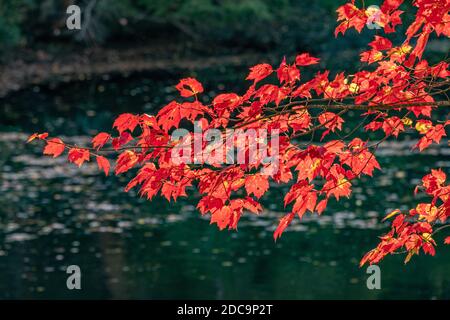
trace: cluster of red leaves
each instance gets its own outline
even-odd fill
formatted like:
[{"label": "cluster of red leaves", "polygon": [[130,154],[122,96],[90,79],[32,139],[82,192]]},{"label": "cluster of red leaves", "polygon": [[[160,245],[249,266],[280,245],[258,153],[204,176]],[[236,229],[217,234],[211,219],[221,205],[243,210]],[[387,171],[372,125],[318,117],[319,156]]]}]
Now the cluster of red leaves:
[{"label": "cluster of red leaves", "polygon": [[[418,8],[415,18],[406,31],[406,39],[404,43],[405,46],[409,45],[412,39],[417,38],[415,47],[411,54],[411,58],[409,63],[413,63],[416,58],[421,58],[431,33],[435,32],[437,36],[445,35],[450,38],[450,30],[448,24],[450,20],[450,2],[447,0],[415,0],[411,3]],[[340,33],[344,34],[349,28],[354,28],[360,33],[374,13],[365,8],[358,8],[355,4],[355,0],[352,1],[342,6],[337,10],[338,14],[338,21],[342,21],[335,31],[336,36]],[[395,27],[403,22],[400,17],[403,11],[397,9],[405,0],[385,0],[377,13],[377,24],[384,29],[385,33],[390,33],[395,32]],[[372,50],[375,55],[380,54],[380,48],[373,48]]]},{"label": "cluster of red leaves", "polygon": [[[405,260],[405,264],[415,255],[419,254],[421,249],[426,254],[434,256],[436,243],[433,236],[437,229],[433,229],[437,224],[446,222],[450,216],[450,185],[446,185],[446,174],[440,170],[431,170],[431,173],[422,178],[422,184],[416,188],[416,192],[420,190],[432,197],[431,201],[426,203],[421,203],[407,213],[403,213],[397,209],[390,213],[385,219],[396,217],[392,222],[390,232],[380,237],[381,241],[376,248],[368,252],[360,262],[361,266],[367,262],[371,264],[377,263],[387,255],[399,252],[403,250],[407,254]],[[444,244],[450,244],[450,236],[444,240]]]},{"label": "cluster of red leaves", "polygon": [[[396,47],[388,38],[377,35],[369,45],[370,49],[361,54],[361,61],[372,66],[353,74],[338,73],[332,78],[329,71],[318,72],[310,79],[302,81],[302,70],[318,64],[320,60],[306,53],[298,54],[290,64],[285,58],[276,69],[265,62],[251,67],[247,79],[252,82],[243,93],[220,93],[207,105],[198,97],[204,90],[203,85],[194,78],[183,79],[175,86],[182,99],[170,102],[155,115],[124,113],[112,123],[117,135],[101,132],[92,139],[92,148],[82,148],[68,144],[57,138],[48,139],[48,134],[34,134],[28,140],[39,139],[46,141],[43,153],[57,158],[68,148],[68,161],[80,166],[95,156],[99,169],[108,175],[111,162],[100,153],[114,151],[118,153],[115,163],[115,175],[122,174],[139,166],[139,171],[126,187],[125,192],[138,187],[140,195],[150,199],[159,194],[171,201],[186,196],[188,191],[196,187],[201,196],[197,206],[202,215],[209,214],[211,223],[217,224],[220,229],[236,229],[241,216],[246,212],[258,214],[263,210],[258,200],[267,193],[271,184],[292,184],[283,201],[290,212],[281,219],[274,233],[275,240],[279,237],[297,215],[300,219],[307,211],[322,214],[331,198],[338,199],[351,196],[353,181],[363,175],[372,176],[375,169],[380,169],[374,153],[380,143],[390,137],[396,137],[407,131],[416,131],[420,138],[416,146],[421,151],[442,139],[449,121],[436,122],[431,116],[440,104],[435,99],[448,84],[450,73],[446,61],[431,66],[421,57],[430,33],[435,32],[438,36],[449,35],[448,13],[450,4],[449,0],[419,0],[412,3],[419,9],[415,20],[407,30],[405,41]],[[198,138],[198,133],[191,133],[179,141],[171,141],[171,131],[193,122],[199,122],[203,130],[215,128],[224,131],[222,138],[226,138],[225,129],[263,129],[281,133],[277,151],[269,146],[269,156],[277,156],[278,168],[269,174],[261,174],[261,169],[268,165],[260,158],[249,164],[210,163],[205,159],[183,163],[173,161],[171,153],[182,145],[192,145]],[[430,207],[418,207],[409,215],[421,217],[414,223],[408,221],[407,216],[398,212],[391,233],[384,237],[378,248],[370,252],[363,261],[374,263],[405,245],[409,253],[417,253],[420,248],[429,253],[434,252],[434,242],[425,234],[432,234],[433,223],[439,219],[444,222],[448,215],[448,197],[441,193],[447,188],[443,184],[441,171],[433,171],[432,175],[424,179],[423,186],[434,197]],[[340,23],[336,30],[336,35],[354,27],[360,32],[369,18],[364,8],[358,9],[353,1],[337,9]],[[390,33],[401,23],[399,7],[403,1],[386,0],[381,7],[381,20],[385,32]],[[346,123],[343,117],[351,108],[361,113],[362,122],[347,135],[342,132]],[[382,131],[385,138],[375,143],[353,136],[361,125],[365,131]],[[302,146],[297,139],[301,136],[314,136],[315,132],[321,132],[321,141],[332,134],[336,137],[323,144],[308,143]],[[248,146],[233,142],[242,154],[249,154]],[[426,208],[439,213],[432,222]],[[444,202],[438,207],[434,207],[439,199]],[[197,155],[191,154],[189,160],[195,160]],[[415,46],[410,42],[417,38]]]}]

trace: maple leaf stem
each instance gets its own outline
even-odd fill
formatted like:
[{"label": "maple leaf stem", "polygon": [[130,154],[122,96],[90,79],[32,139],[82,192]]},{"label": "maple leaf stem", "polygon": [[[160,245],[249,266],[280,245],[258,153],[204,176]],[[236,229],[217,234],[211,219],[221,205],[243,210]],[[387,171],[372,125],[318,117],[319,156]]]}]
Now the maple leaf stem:
[{"label": "maple leaf stem", "polygon": [[447,228],[450,228],[450,224],[449,224],[436,228],[432,234],[433,235]]},{"label": "maple leaf stem", "polygon": [[[424,102],[410,103],[388,104],[382,104],[374,106],[367,105],[361,104],[310,104],[304,108],[311,109],[315,108],[322,109],[332,109],[343,110],[341,109],[350,110],[361,110],[365,111],[374,110],[372,111],[380,110],[387,111],[385,110],[399,109],[411,107],[416,106],[431,106],[446,107],[450,107],[450,101],[438,101],[434,102]],[[298,102],[294,102],[288,105],[291,106],[303,105],[303,103]]]}]

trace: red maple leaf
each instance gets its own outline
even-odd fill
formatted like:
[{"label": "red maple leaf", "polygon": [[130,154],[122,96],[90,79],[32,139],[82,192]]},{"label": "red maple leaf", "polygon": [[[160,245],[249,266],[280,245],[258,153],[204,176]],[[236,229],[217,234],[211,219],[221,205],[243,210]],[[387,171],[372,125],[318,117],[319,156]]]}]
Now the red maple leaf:
[{"label": "red maple leaf", "polygon": [[285,57],[277,70],[277,75],[279,80],[281,84],[285,83],[290,84],[292,84],[299,80],[300,80],[300,72],[295,65],[288,65],[286,62]]},{"label": "red maple leaf", "polygon": [[392,42],[386,38],[376,35],[374,40],[368,44],[375,50],[381,51],[383,50],[387,50],[391,48],[392,48]]},{"label": "red maple leaf", "polygon": [[241,100],[240,96],[234,93],[228,93],[226,94],[220,94],[216,97],[214,98],[213,103],[214,109],[219,112],[225,109],[229,111],[231,111],[238,106],[239,106]]},{"label": "red maple leaf", "polygon": [[45,140],[48,136],[48,133],[44,133],[40,134],[39,133],[35,133],[33,134],[27,139],[27,143],[31,142],[32,141],[37,138],[41,140]]},{"label": "red maple leaf", "polygon": [[89,161],[90,157],[90,153],[89,150],[85,149],[77,148],[71,148],[69,151],[68,156],[68,160],[73,163],[80,167],[85,161]]},{"label": "red maple leaf", "polygon": [[104,132],[100,132],[102,133],[97,134],[92,140],[93,147],[98,150],[104,146],[107,143],[111,136],[110,135],[110,134]]},{"label": "red maple leaf", "polygon": [[129,170],[136,164],[137,164],[139,158],[138,157],[134,152],[130,150],[127,150],[122,153],[118,157],[116,165],[115,174],[118,175],[125,172]]},{"label": "red maple leaf", "polygon": [[119,115],[119,117],[117,117],[113,124],[113,128],[117,128],[117,130],[121,133],[126,130],[128,130],[131,132],[133,132],[139,122],[139,116],[128,113],[126,113]]},{"label": "red maple leaf", "polygon": [[204,196],[199,202],[197,206],[197,207],[202,215],[206,214],[208,212],[212,212],[223,207],[224,203],[222,199],[210,196]]},{"label": "red maple leaf", "polygon": [[295,62],[297,66],[306,66],[314,64],[318,64],[320,60],[321,59],[313,57],[308,53],[303,53],[298,55],[297,56]]},{"label": "red maple leaf", "polygon": [[349,197],[351,193],[351,184],[347,178],[345,170],[341,166],[334,164],[331,169],[328,176],[326,177],[327,181],[323,186],[322,191],[326,193],[328,197],[333,194],[338,201],[341,196]]},{"label": "red maple leaf", "polygon": [[229,206],[225,206],[213,212],[211,218],[210,223],[216,223],[218,226],[220,230],[222,230],[228,226],[232,215],[232,211],[230,207]]},{"label": "red maple leaf", "polygon": [[322,133],[321,139],[323,139],[330,131],[333,132],[337,129],[340,130],[342,129],[342,125],[344,121],[341,117],[331,112],[325,112],[321,114],[320,114],[318,119],[319,119],[320,124],[326,128],[328,129]]},{"label": "red maple leaf", "polygon": [[49,140],[48,140],[46,145],[43,151],[43,154],[48,155],[52,155],[54,159],[55,158],[59,156],[63,153],[65,149],[65,145],[63,141],[61,139],[57,138],[53,138]]},{"label": "red maple leaf", "polygon": [[264,64],[259,64],[254,66],[250,68],[250,72],[246,79],[247,80],[254,80],[254,84],[262,80],[268,76],[273,72],[272,66],[266,63],[262,63]]},{"label": "red maple leaf", "polygon": [[202,93],[204,90],[202,84],[195,79],[193,78],[184,78],[176,85],[176,89],[179,91],[181,96],[186,98],[189,97],[196,95],[198,93]]},{"label": "red maple leaf", "polygon": [[282,218],[281,218],[278,226],[275,231],[273,235],[275,241],[279,238],[287,227],[288,227],[292,220],[295,214],[294,213],[290,213],[288,214]]},{"label": "red maple leaf", "polygon": [[97,156],[97,162],[99,169],[104,171],[105,175],[107,176],[109,175],[110,165],[109,160],[102,156]]},{"label": "red maple leaf", "polygon": [[164,130],[167,132],[173,127],[178,128],[179,124],[181,120],[181,104],[178,103],[174,101],[173,101],[161,109],[158,113],[157,117],[159,126]]},{"label": "red maple leaf", "polygon": [[254,174],[256,175],[251,175],[245,178],[245,188],[248,194],[249,195],[254,194],[255,198],[259,198],[268,190],[269,186],[268,178],[269,177],[258,174]]}]

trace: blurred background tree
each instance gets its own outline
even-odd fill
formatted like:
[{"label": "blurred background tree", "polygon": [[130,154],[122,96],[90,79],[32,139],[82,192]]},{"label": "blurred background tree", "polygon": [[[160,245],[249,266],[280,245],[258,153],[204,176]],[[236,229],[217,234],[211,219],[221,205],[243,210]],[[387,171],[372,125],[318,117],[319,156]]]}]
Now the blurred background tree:
[{"label": "blurred background tree", "polygon": [[20,44],[23,36],[23,31],[22,29],[25,17],[26,17],[26,9],[31,5],[28,3],[24,4],[21,0],[5,0],[0,2],[0,41],[2,44],[1,48],[4,49]]},{"label": "blurred background tree", "polygon": [[[265,61],[279,61],[283,55],[292,56],[300,52],[308,52],[321,58],[322,65],[335,70],[356,70],[359,66],[359,53],[376,31],[365,28],[360,35],[354,29],[343,37],[334,38],[333,33],[336,24],[336,8],[345,1],[322,0],[108,0],[0,0],[0,69],[3,75],[0,80],[4,90],[0,90],[0,96],[11,88],[15,89],[25,86],[32,78],[35,84],[51,80],[53,71],[58,71],[60,65],[71,66],[69,72],[75,79],[80,66],[113,61],[119,72],[123,69],[117,61],[124,64],[128,62],[140,69],[138,62],[164,60],[197,59],[197,66],[201,65],[203,57],[243,56],[264,56]],[[67,7],[74,4],[81,7],[81,30],[70,30],[66,29]],[[435,41],[431,39],[427,55],[433,62],[433,49],[438,59],[450,49],[448,38]],[[412,13],[410,1],[401,5],[405,12],[402,17],[407,22]],[[404,31],[400,25],[397,33],[389,35],[394,42]],[[365,5],[380,4],[380,0],[365,0]],[[39,66],[29,67],[30,63],[40,63]],[[261,59],[256,57],[249,64]]]},{"label": "blurred background tree", "polygon": [[[275,45],[290,46],[308,42],[307,38],[313,36],[318,40],[317,36],[322,37],[328,36],[333,25],[334,13],[334,5],[332,0],[313,1],[287,0],[178,0],[171,1],[161,0],[86,0],[82,1],[66,0],[3,0],[0,4],[0,39],[3,49],[12,47],[31,46],[39,42],[52,43],[70,42],[106,45],[108,41],[125,39],[151,40],[169,35],[174,38],[183,37],[192,41],[205,41],[216,44],[237,46],[245,48],[252,47],[262,49]],[[81,6],[83,29],[79,32],[72,32],[65,29],[66,9],[71,3]]]}]

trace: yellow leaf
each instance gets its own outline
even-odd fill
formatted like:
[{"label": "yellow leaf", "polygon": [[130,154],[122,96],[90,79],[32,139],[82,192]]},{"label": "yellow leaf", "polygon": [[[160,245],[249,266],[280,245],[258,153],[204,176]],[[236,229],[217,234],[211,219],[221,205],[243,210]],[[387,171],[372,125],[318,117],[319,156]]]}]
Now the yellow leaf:
[{"label": "yellow leaf", "polygon": [[411,259],[414,254],[414,253],[413,251],[409,251],[409,252],[404,261],[405,264],[407,264]]},{"label": "yellow leaf", "polygon": [[402,118],[402,121],[405,126],[411,126],[413,122],[410,118],[406,117]]},{"label": "yellow leaf", "polygon": [[349,91],[355,94],[359,92],[360,86],[359,88],[358,84],[354,83],[351,83],[349,87]]},{"label": "yellow leaf", "polygon": [[382,222],[386,221],[386,220],[391,218],[400,213],[402,212],[398,209],[397,209],[393,211],[386,216],[382,221]]}]

